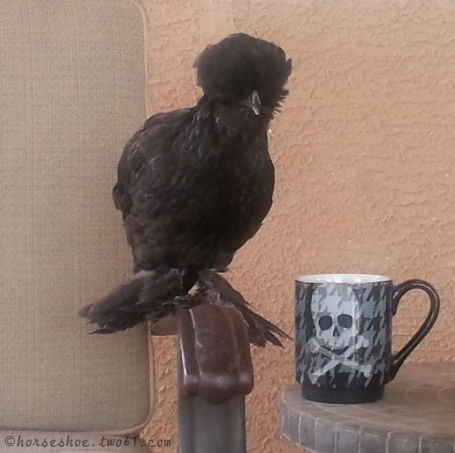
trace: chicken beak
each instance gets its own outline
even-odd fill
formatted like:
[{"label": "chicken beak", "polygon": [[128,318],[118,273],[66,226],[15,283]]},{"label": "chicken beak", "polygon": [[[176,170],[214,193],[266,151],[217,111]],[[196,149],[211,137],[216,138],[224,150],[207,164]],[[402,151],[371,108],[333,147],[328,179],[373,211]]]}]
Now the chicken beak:
[{"label": "chicken beak", "polygon": [[260,113],[261,111],[261,100],[257,91],[253,90],[248,100],[249,105],[252,110],[255,114],[257,117]]}]

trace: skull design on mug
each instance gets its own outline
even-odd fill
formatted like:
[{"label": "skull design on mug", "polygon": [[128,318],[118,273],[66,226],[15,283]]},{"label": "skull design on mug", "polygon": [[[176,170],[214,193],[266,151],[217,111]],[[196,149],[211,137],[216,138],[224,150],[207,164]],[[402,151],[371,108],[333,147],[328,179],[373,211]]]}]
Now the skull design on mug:
[{"label": "skull design on mug", "polygon": [[311,304],[311,309],[315,330],[315,337],[311,338],[309,342],[310,350],[314,353],[320,353],[328,360],[315,367],[314,371],[310,373],[310,380],[315,383],[318,378],[339,365],[346,368],[359,371],[369,378],[372,370],[371,364],[359,365],[355,359],[355,355],[359,349],[369,346],[369,340],[359,333],[361,311],[358,299],[350,287],[339,287],[335,285],[327,285],[323,292],[314,292]]},{"label": "skull design on mug", "polygon": [[349,287],[345,299],[341,300],[337,294],[328,294],[326,298],[314,294],[311,304],[311,308],[316,334],[316,340],[324,347],[333,351],[339,351],[353,345],[355,342],[360,320],[360,308],[357,299]]}]

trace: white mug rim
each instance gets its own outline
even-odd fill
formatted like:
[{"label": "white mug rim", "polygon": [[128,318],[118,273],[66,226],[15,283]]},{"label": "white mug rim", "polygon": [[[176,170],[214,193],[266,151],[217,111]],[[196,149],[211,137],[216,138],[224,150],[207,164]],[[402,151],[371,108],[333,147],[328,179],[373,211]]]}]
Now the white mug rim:
[{"label": "white mug rim", "polygon": [[326,274],[318,274],[300,275],[295,278],[295,282],[314,284],[358,284],[379,283],[392,281],[391,277],[385,275],[373,274],[345,273],[328,273]]}]

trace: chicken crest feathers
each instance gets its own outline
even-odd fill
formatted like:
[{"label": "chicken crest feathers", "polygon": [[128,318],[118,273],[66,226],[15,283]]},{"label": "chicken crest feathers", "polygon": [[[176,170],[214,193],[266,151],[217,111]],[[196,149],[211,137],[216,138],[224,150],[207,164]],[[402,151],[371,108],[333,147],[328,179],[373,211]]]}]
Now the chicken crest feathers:
[{"label": "chicken crest feathers", "polygon": [[273,43],[241,33],[237,33],[228,36],[216,44],[208,46],[196,59],[194,66],[197,70],[197,83],[203,89],[204,93],[213,98],[228,102],[235,102],[247,98],[253,90],[257,91],[264,105],[273,109],[277,108],[288,93],[284,86],[292,70],[292,64],[291,59],[287,59],[284,50]]}]

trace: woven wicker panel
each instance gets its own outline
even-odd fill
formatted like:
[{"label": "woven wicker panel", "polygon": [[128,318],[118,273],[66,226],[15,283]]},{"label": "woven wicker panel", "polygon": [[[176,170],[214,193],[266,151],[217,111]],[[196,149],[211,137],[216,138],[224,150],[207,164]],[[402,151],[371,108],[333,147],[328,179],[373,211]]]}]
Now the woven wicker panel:
[{"label": "woven wicker panel", "polygon": [[77,315],[79,308],[95,300],[127,277],[131,267],[119,213],[114,209],[111,196],[118,160],[125,142],[145,118],[144,26],[141,13],[133,3],[125,0],[1,0],[0,5],[0,280],[2,313],[0,335],[0,427],[7,428],[61,430],[121,430],[136,427],[146,421],[151,405],[148,343],[145,326],[112,336],[87,335],[90,329]]}]

